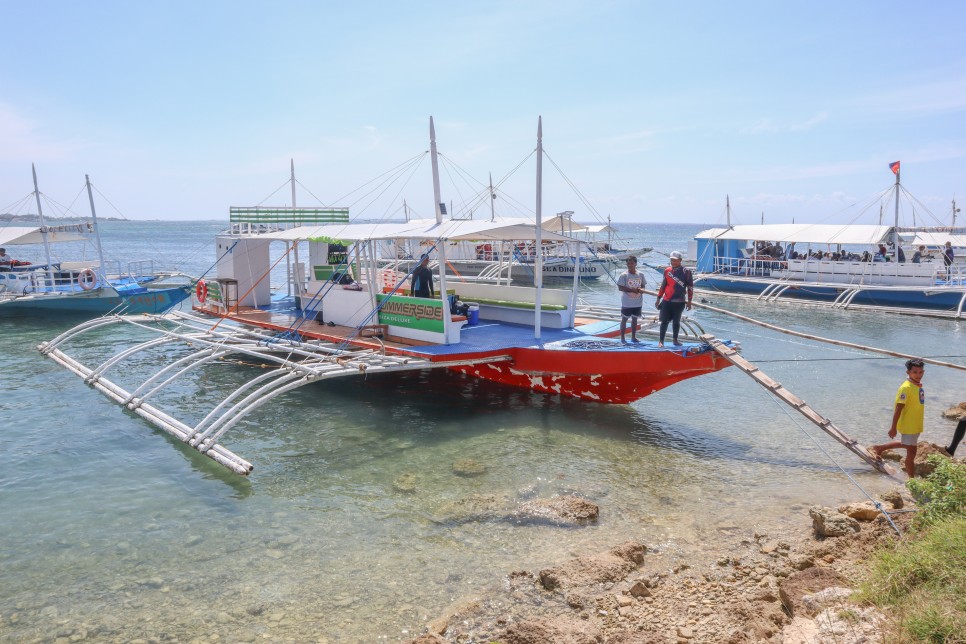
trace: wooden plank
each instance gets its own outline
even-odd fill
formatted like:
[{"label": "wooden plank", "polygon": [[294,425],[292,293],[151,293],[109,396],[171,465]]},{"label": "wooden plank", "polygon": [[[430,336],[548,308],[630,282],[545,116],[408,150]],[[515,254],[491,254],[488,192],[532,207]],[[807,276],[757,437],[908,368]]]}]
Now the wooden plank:
[{"label": "wooden plank", "polygon": [[881,459],[875,458],[869,449],[861,445],[842,431],[829,419],[823,416],[813,409],[802,399],[794,395],[778,382],[764,374],[760,369],[742,357],[733,349],[707,333],[700,338],[720,355],[751,377],[778,398],[796,410],[834,439],[877,470],[890,476],[895,476],[896,472]]}]

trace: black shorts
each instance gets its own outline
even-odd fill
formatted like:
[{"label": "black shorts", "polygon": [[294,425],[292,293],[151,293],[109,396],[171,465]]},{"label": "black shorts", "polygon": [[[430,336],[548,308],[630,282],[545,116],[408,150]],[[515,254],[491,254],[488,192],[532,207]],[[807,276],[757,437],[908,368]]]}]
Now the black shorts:
[{"label": "black shorts", "polygon": [[636,307],[621,307],[621,313],[622,317],[640,317],[642,312],[642,306]]}]

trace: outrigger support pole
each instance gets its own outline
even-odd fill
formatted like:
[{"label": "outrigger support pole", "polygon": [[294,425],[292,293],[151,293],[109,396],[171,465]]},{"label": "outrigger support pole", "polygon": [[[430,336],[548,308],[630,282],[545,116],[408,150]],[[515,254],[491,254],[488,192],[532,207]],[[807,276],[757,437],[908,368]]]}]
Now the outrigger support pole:
[{"label": "outrigger support pole", "polygon": [[824,417],[810,407],[807,403],[790,392],[785,387],[762,372],[758,367],[746,360],[733,349],[711,335],[701,335],[701,340],[711,346],[713,350],[751,377],[770,393],[800,413],[834,439],[881,473],[894,477],[897,473],[881,459],[875,458],[868,448],[863,446],[840,430],[830,419]]}]

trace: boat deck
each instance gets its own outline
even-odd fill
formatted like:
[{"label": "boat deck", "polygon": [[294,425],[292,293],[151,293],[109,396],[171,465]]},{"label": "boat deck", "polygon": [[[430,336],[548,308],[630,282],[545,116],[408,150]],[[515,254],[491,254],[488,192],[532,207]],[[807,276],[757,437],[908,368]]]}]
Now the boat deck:
[{"label": "boat deck", "polygon": [[680,351],[696,344],[686,342],[680,347],[659,347],[656,341],[644,341],[634,344],[622,344],[617,337],[619,330],[619,321],[584,318],[577,318],[575,329],[542,329],[540,342],[535,340],[533,326],[490,321],[481,319],[479,324],[461,327],[460,342],[452,344],[435,344],[391,336],[384,325],[374,325],[361,328],[325,324],[301,316],[301,311],[295,309],[291,299],[283,298],[265,307],[233,307],[227,316],[224,309],[210,305],[195,305],[192,310],[209,316],[227,319],[239,323],[275,331],[283,338],[288,334],[297,334],[305,339],[348,344],[362,348],[379,350],[388,349],[395,353],[427,358],[431,360],[444,360],[455,356],[478,355],[494,355],[516,348],[543,346],[579,340],[594,340],[596,350],[633,351]]}]

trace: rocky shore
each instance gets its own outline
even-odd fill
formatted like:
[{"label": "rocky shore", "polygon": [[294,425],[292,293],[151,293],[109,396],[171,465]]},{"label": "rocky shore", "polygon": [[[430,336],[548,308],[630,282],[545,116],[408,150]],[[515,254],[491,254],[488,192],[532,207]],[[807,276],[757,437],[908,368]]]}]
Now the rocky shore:
[{"label": "rocky shore", "polygon": [[[800,510],[799,527],[744,531],[740,526],[719,528],[720,540],[684,557],[678,552],[639,542],[622,543],[602,552],[580,556],[543,570],[509,572],[501,593],[478,597],[466,597],[426,624],[426,630],[408,644],[475,643],[527,644],[656,643],[711,643],[780,642],[795,644],[830,641],[842,644],[883,641],[884,614],[850,599],[865,572],[864,562],[877,545],[896,542],[897,532],[876,505],[866,500],[835,508],[812,507]],[[899,485],[875,501],[904,534],[915,507],[905,488]],[[541,506],[538,513],[548,520],[557,510],[567,513],[578,507],[581,522],[596,517],[597,512],[575,498]],[[925,468],[927,455],[943,449],[926,443],[916,464]]]}]

